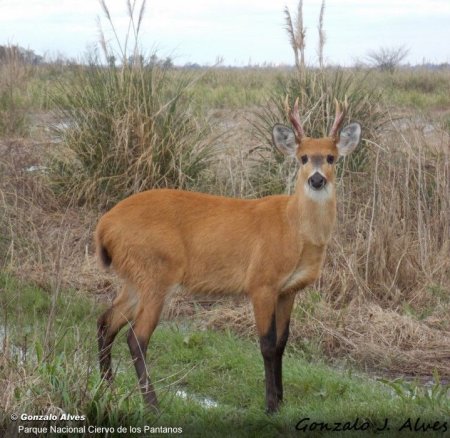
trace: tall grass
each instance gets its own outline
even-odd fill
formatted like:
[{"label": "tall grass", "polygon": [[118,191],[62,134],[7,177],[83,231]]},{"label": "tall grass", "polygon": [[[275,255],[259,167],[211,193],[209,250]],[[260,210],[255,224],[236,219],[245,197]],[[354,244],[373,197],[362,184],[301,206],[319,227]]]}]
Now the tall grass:
[{"label": "tall grass", "polygon": [[[427,306],[436,299],[430,292],[431,285],[438,285],[443,290],[449,291],[450,264],[448,257],[450,233],[450,218],[447,213],[450,209],[448,194],[450,190],[450,163],[448,149],[444,146],[449,136],[439,131],[431,138],[423,133],[423,122],[415,121],[407,122],[405,126],[387,126],[379,139],[381,148],[368,148],[369,166],[364,174],[350,174],[341,187],[340,236],[358,236],[346,242],[339,238],[347,253],[350,249],[354,258],[340,262],[352,265],[352,272],[356,283],[346,292],[341,288],[341,300],[345,296],[348,301],[359,295],[365,299],[370,297],[385,306],[394,306],[408,300],[414,307]],[[333,280],[334,288],[339,286]],[[333,257],[334,262],[339,258]]]},{"label": "tall grass", "polygon": [[26,131],[28,115],[26,93],[27,84],[32,72],[31,66],[27,65],[20,55],[18,46],[10,46],[4,48],[3,53],[3,57],[0,61],[0,134],[9,136],[14,135],[23,135]]},{"label": "tall grass", "polygon": [[182,97],[189,84],[187,80],[175,78],[171,72],[158,67],[123,65],[119,67],[104,67],[97,60],[93,60],[88,67],[79,67],[72,83],[65,95],[57,93],[61,99],[56,102],[59,115],[65,122],[56,129],[64,148],[54,155],[52,180],[57,189],[82,202],[95,203],[113,202],[123,197],[145,189],[161,187],[188,188],[194,186],[208,162],[210,149],[204,138],[209,129],[193,118],[189,111],[189,102]]},{"label": "tall grass", "polygon": [[[53,156],[52,173],[52,183],[57,191],[81,203],[107,205],[135,192],[150,188],[167,187],[187,188],[195,187],[208,163],[211,150],[206,140],[209,125],[193,116],[186,93],[193,81],[189,75],[176,74],[166,67],[151,62],[139,51],[139,31],[144,5],[144,1],[137,19],[135,7],[129,3],[129,29],[134,31],[135,45],[129,50],[130,33],[126,35],[124,44],[116,51],[102,39],[104,63],[99,55],[91,55],[87,66],[81,66],[76,69],[70,82],[61,82],[59,91],[55,95],[56,112],[64,123],[57,126],[56,131],[62,145]],[[103,2],[105,12],[115,34],[115,29],[107,8]]]}]

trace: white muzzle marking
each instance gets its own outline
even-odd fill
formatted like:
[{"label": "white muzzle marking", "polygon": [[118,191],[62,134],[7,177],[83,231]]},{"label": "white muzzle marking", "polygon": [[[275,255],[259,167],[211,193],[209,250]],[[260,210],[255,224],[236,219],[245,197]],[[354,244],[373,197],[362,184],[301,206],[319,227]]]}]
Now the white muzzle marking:
[{"label": "white muzzle marking", "polygon": [[311,188],[307,181],[304,186],[305,195],[312,200],[316,202],[325,202],[332,198],[334,191],[334,185],[328,182],[323,188],[318,190]]}]

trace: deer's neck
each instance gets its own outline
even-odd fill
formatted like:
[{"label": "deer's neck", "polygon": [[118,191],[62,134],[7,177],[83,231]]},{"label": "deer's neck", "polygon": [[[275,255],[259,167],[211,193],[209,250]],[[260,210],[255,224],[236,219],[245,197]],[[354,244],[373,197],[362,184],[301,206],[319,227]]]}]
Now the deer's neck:
[{"label": "deer's neck", "polygon": [[322,246],[327,244],[331,236],[335,221],[336,215],[336,207],[335,188],[333,183],[328,186],[328,192],[319,191],[315,192],[305,186],[298,187],[295,193],[291,198],[288,205],[288,213],[291,222],[295,228],[300,239],[318,246]]}]

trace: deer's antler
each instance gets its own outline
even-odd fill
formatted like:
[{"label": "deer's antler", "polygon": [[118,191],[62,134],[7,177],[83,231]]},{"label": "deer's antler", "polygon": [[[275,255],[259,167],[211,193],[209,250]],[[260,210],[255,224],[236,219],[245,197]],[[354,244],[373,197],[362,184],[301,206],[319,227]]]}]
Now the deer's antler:
[{"label": "deer's antler", "polygon": [[294,104],[294,108],[291,110],[289,106],[288,95],[286,95],[285,102],[284,101],[286,114],[287,114],[292,125],[297,140],[299,143],[304,136],[304,133],[300,119],[299,112],[298,104],[300,99],[297,97]]},{"label": "deer's antler", "polygon": [[332,137],[337,138],[338,134],[343,122],[348,109],[348,105],[347,96],[345,96],[344,104],[342,109],[337,99],[335,97],[336,108],[336,112],[335,119],[331,128],[329,136]]}]

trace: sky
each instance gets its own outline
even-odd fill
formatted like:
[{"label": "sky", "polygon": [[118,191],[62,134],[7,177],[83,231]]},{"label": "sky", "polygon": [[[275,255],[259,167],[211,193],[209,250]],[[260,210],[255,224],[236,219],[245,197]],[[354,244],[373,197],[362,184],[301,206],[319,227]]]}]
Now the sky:
[{"label": "sky", "polygon": [[[194,63],[213,65],[220,57],[224,65],[242,66],[268,63],[285,65],[295,63],[285,28],[284,9],[287,5],[292,13],[296,13],[298,0],[147,0],[139,42],[145,53],[157,52],[158,56],[164,58],[170,56],[176,64]],[[450,0],[327,0],[324,21],[327,40],[324,50],[325,62],[330,65],[351,65],[356,61],[366,59],[368,52],[383,47],[394,48],[404,46],[410,51],[405,61],[412,64],[450,62]],[[60,53],[70,58],[80,59],[99,41],[100,25],[108,42],[115,43],[114,35],[99,2],[95,0],[0,0],[0,44],[17,44],[42,55],[55,56]],[[307,28],[305,53],[308,64],[317,63],[317,27],[321,0],[303,0],[304,24]],[[124,41],[129,20],[126,0],[105,0],[120,40]]]}]

